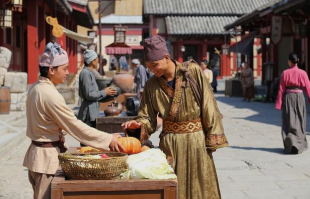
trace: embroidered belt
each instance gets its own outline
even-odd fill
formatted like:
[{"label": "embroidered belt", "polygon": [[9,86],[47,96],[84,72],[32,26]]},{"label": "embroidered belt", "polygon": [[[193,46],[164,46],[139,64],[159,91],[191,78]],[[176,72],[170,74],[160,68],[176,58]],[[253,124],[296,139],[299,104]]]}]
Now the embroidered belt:
[{"label": "embroidered belt", "polygon": [[203,128],[200,117],[196,119],[191,121],[179,122],[173,122],[165,120],[163,120],[163,132],[166,133],[190,133],[200,131],[203,129]]}]

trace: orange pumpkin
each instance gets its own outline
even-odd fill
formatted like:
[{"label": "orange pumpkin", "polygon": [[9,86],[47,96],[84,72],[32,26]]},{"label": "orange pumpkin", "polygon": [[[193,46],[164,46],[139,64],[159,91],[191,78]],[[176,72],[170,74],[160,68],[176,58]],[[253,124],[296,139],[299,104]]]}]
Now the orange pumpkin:
[{"label": "orange pumpkin", "polygon": [[141,149],[141,152],[145,151],[151,148],[149,148],[149,147],[145,145],[145,147],[144,145]]},{"label": "orange pumpkin", "polygon": [[125,151],[125,153],[129,154],[129,155],[131,154],[135,154],[141,152],[141,142],[137,139],[133,137],[123,137],[119,138],[119,140],[120,144],[124,147]]}]

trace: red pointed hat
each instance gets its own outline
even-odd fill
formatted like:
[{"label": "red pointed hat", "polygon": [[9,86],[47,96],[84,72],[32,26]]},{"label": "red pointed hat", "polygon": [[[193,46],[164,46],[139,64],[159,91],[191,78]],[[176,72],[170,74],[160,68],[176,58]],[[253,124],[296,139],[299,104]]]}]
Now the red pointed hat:
[{"label": "red pointed hat", "polygon": [[144,55],[145,61],[157,61],[163,59],[165,55],[169,55],[169,53],[166,45],[166,41],[161,36],[157,35],[154,36],[146,39],[145,39],[143,43],[144,49]]}]

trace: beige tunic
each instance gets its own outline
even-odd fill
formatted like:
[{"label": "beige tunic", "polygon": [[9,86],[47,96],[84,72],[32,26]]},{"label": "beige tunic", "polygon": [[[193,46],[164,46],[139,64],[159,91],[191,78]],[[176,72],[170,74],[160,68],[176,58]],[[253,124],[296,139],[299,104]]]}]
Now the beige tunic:
[{"label": "beige tunic", "polygon": [[[60,136],[64,135],[63,131],[68,133],[80,142],[93,147],[101,149],[108,149],[113,136],[90,127],[76,118],[72,110],[68,108],[62,96],[50,80],[41,76],[38,81],[29,89],[26,107],[27,115],[27,136],[32,140],[43,142],[49,142],[58,141]],[[23,166],[27,167],[30,170],[38,173],[55,174],[59,166],[59,162],[58,157],[59,149],[58,147],[52,148],[46,148],[38,147],[32,144],[31,144],[24,158]]]}]

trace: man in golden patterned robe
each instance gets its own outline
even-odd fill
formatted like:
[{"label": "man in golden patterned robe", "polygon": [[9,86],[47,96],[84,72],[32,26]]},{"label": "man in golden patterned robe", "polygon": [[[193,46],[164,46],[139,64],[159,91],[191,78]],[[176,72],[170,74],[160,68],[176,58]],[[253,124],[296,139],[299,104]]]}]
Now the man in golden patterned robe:
[{"label": "man in golden patterned robe", "polygon": [[160,136],[160,140],[159,147],[167,156],[173,158],[172,166],[178,178],[178,199],[217,199],[221,198],[217,176],[212,155],[215,150],[228,145],[224,132],[220,113],[214,96],[207,78],[197,63],[193,61],[187,63],[187,67],[188,71],[195,81],[201,95],[201,101],[199,104],[189,83],[185,81],[184,68],[181,63],[170,59],[165,40],[161,37],[157,35],[144,41],[144,55],[147,66],[154,75],[147,82],[145,86],[137,119],[127,122],[122,125],[127,130],[133,129],[140,130],[140,138],[141,142],[146,141],[153,132],[154,134],[157,124],[156,115],[163,119],[163,130]]}]

